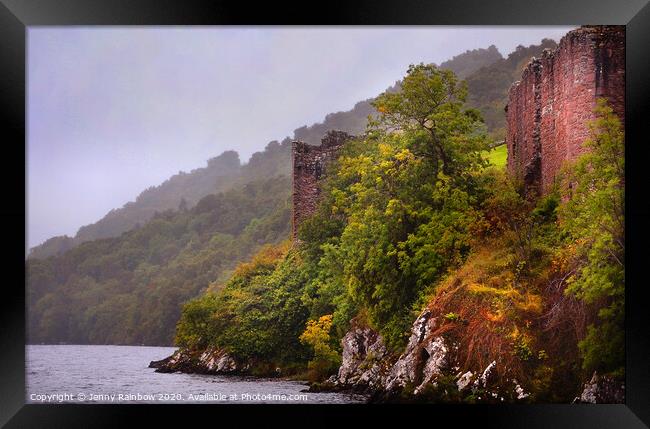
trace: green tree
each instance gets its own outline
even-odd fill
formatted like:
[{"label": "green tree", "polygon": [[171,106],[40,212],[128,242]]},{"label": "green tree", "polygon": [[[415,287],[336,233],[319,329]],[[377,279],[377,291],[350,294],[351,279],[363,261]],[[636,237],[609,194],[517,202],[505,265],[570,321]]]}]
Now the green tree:
[{"label": "green tree", "polygon": [[574,295],[589,305],[596,314],[596,318],[588,327],[587,334],[580,344],[584,359],[583,366],[586,370],[614,371],[622,369],[624,360],[625,224],[624,186],[625,182],[624,134],[620,121],[604,99],[600,99],[595,110],[598,117],[590,126],[592,136],[583,144],[590,150],[578,159],[567,172],[565,180],[565,197],[568,201],[560,209],[561,224],[573,249],[575,262],[566,292]]},{"label": "green tree", "polygon": [[477,110],[464,107],[467,97],[467,87],[465,81],[459,81],[452,71],[438,68],[434,65],[419,64],[410,66],[398,92],[387,92],[380,95],[373,103],[379,114],[379,119],[370,123],[370,128],[381,131],[401,131],[409,136],[411,149],[414,154],[427,160],[435,178],[441,170],[447,177],[461,176],[468,172],[485,165],[485,160],[481,157],[480,150],[487,148],[481,117]]},{"label": "green tree", "polygon": [[306,325],[305,331],[301,334],[300,339],[301,342],[310,346],[313,350],[314,354],[308,365],[308,367],[312,373],[310,377],[314,380],[322,379],[336,370],[340,364],[340,358],[337,352],[333,350],[330,344],[331,341],[330,332],[332,325],[332,315],[325,315],[316,320],[309,320]]},{"label": "green tree", "polygon": [[337,285],[344,285],[348,299],[331,299],[336,303],[333,315],[335,323],[353,308],[366,310],[369,322],[382,333],[389,346],[398,350],[406,340],[413,315],[411,308],[421,294],[440,279],[447,269],[462,261],[469,250],[470,226],[476,217],[476,192],[480,184],[476,174],[486,164],[481,154],[486,142],[480,118],[476,111],[464,108],[466,89],[450,71],[430,66],[411,66],[398,91],[383,94],[373,103],[381,115],[369,125],[367,136],[363,141],[351,143],[337,163],[335,176],[329,179],[324,189],[323,202],[315,216],[303,226],[299,234],[307,243],[304,247],[311,258],[320,258],[317,265],[328,274],[320,277],[318,292],[326,295],[337,290]]}]

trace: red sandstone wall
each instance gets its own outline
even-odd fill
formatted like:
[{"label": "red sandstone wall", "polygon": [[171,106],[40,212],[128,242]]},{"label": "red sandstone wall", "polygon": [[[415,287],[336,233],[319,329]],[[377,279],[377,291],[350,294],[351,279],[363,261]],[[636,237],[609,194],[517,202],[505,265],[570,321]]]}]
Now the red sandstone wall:
[{"label": "red sandstone wall", "polygon": [[590,26],[571,31],[564,36],[554,51],[546,50],[540,59],[533,59],[524,71],[521,80],[510,89],[507,116],[508,129],[506,139],[508,147],[508,169],[515,176],[524,180],[527,189],[544,192],[548,191],[553,184],[557,173],[565,161],[574,159],[584,151],[583,143],[589,136],[588,122],[594,119],[593,111],[598,97],[605,97],[619,117],[624,121],[625,69],[625,30],[623,26]]},{"label": "red sandstone wall", "polygon": [[539,106],[540,92],[540,68],[538,62],[533,61],[523,71],[521,80],[512,86],[509,93],[509,103],[507,107],[507,119],[508,129],[506,139],[508,147],[508,168],[518,178],[524,181],[528,188],[536,186],[538,178],[541,174],[540,155],[539,117],[541,113]]},{"label": "red sandstone wall", "polygon": [[336,158],[344,143],[353,137],[343,132],[337,131],[329,131],[323,139],[320,146],[314,146],[298,141],[292,142],[293,188],[292,235],[295,240],[299,225],[303,220],[314,212],[317,206],[320,192],[319,181],[324,176],[327,165],[330,161]]}]

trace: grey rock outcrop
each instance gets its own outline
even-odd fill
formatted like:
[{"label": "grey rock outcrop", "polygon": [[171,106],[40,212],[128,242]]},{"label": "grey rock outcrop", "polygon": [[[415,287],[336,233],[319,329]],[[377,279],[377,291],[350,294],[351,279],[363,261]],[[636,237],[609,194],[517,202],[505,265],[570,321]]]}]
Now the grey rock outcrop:
[{"label": "grey rock outcrop", "polygon": [[583,390],[580,396],[574,399],[574,403],[591,403],[595,404],[600,403],[623,403],[625,399],[625,387],[623,382],[608,376],[602,376],[594,372],[592,377],[589,382],[585,383]]},{"label": "grey rock outcrop", "polygon": [[449,347],[443,337],[439,336],[433,337],[432,333],[436,326],[436,321],[430,310],[425,310],[414,322],[409,340],[405,350],[391,369],[384,383],[384,388],[389,392],[401,389],[410,384],[415,386],[414,394],[419,393],[427,384],[434,383],[436,378],[449,367]]},{"label": "grey rock outcrop", "polygon": [[340,388],[351,388],[358,391],[381,389],[385,370],[385,360],[388,356],[383,340],[377,332],[367,327],[354,327],[342,339],[343,350],[342,355],[342,363],[337,374],[328,381]]},{"label": "grey rock outcrop", "polygon": [[388,352],[380,335],[371,328],[356,326],[349,331],[342,340],[342,364],[337,375],[330,378],[326,384],[336,390],[349,390],[370,393],[380,401],[397,399],[405,390],[416,397],[426,395],[430,388],[436,389],[443,377],[445,381],[444,392],[449,392],[449,381],[453,383],[461,396],[473,395],[480,401],[500,402],[506,399],[518,401],[525,399],[530,395],[513,379],[510,388],[498,389],[495,376],[498,363],[494,361],[479,370],[462,372],[456,362],[458,346],[445,337],[436,333],[439,319],[427,308],[414,322],[408,342],[403,353],[397,359]]},{"label": "grey rock outcrop", "polygon": [[148,367],[156,369],[156,372],[167,373],[177,372],[207,374],[244,374],[248,372],[250,368],[250,364],[243,364],[239,362],[227,353],[222,350],[213,347],[209,347],[205,350],[196,352],[185,349],[179,349],[170,356],[159,361],[151,361]]},{"label": "grey rock outcrop", "polygon": [[427,310],[422,313],[415,322],[405,351],[396,360],[388,353],[380,334],[368,327],[355,327],[348,332],[342,340],[342,364],[337,375],[327,381],[338,388],[347,388],[366,391],[398,392],[407,385],[414,385],[416,394],[429,384],[435,383],[435,379],[450,367],[448,357],[450,349],[444,338],[440,336],[431,336],[436,324],[431,312]]}]

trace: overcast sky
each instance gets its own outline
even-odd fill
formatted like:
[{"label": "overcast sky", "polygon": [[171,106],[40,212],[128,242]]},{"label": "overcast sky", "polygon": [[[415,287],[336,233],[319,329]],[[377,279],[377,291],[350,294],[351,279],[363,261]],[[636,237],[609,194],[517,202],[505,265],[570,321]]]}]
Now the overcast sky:
[{"label": "overcast sky", "polygon": [[177,172],[205,166],[207,160],[230,148],[238,151],[243,162],[270,141],[290,136],[295,128],[321,121],[327,113],[351,109],[356,102],[376,95],[402,77],[410,63],[442,62],[466,50],[496,45],[504,57],[518,45],[535,44],[545,37],[558,40],[570,27],[199,27],[153,27],[147,28],[109,27],[33,27],[28,29],[28,61],[27,224],[29,248],[55,235],[74,235],[79,227],[96,221],[109,211],[132,200],[147,187],[158,184]]}]

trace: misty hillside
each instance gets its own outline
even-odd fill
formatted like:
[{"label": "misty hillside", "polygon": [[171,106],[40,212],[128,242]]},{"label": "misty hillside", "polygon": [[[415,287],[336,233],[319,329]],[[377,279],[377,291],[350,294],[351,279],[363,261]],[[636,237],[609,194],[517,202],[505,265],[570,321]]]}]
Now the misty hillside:
[{"label": "misty hillside", "polygon": [[486,123],[489,132],[495,140],[503,140],[505,136],[505,118],[504,109],[507,103],[509,89],[513,82],[518,80],[525,65],[530,61],[531,57],[539,57],[544,49],[552,49],[556,47],[556,42],[550,39],[543,39],[539,45],[533,45],[526,47],[520,45],[506,58],[502,58],[486,66],[479,68],[466,78],[468,86],[468,104],[480,110]]},{"label": "misty hillside", "polygon": [[[359,135],[365,131],[368,116],[376,113],[371,104],[372,98],[356,103],[352,110],[327,114],[323,122],[301,127],[294,131],[294,139],[317,145],[324,134],[331,129],[341,130],[353,135]],[[441,68],[452,70],[458,77],[465,78],[480,68],[487,67],[503,58],[495,46],[491,45],[488,49],[469,50],[452,58],[440,64]],[[385,91],[390,92],[399,89],[399,81]]]},{"label": "misty hillside", "polygon": [[289,237],[290,223],[290,179],[284,176],[262,180],[256,180],[219,194],[211,194],[203,198],[191,209],[170,210],[156,214],[150,221],[117,237],[87,241],[62,254],[45,259],[28,259],[26,269],[29,286],[27,295],[28,343],[125,344],[170,345],[183,303],[210,287],[218,288],[238,262],[248,259],[263,243],[277,243]]},{"label": "misty hillside", "polygon": [[290,139],[286,138],[281,144],[275,141],[268,144],[264,151],[255,152],[247,164],[242,165],[238,154],[233,151],[227,151],[216,157],[209,160],[206,167],[195,169],[188,173],[182,172],[173,176],[160,185],[146,189],[132,202],[127,203],[121,208],[112,210],[96,223],[81,227],[74,238],[66,236],[54,237],[31,249],[29,259],[42,259],[65,252],[82,243],[97,239],[115,237],[145,223],[157,213],[170,209],[187,208],[193,207],[199,200],[207,195],[229,190],[238,185],[259,179],[288,174],[289,170],[288,158],[290,150]]},{"label": "misty hillside", "polygon": [[[170,345],[183,303],[211,287],[219,287],[237,263],[248,259],[260,246],[279,242],[288,237],[290,228],[290,160],[291,138],[270,142],[263,151],[255,153],[246,164],[241,164],[236,152],[228,151],[209,161],[206,167],[176,175],[158,186],[147,189],[133,202],[110,212],[100,221],[81,228],[75,238],[60,237],[49,240],[34,250],[27,262],[29,323],[29,342],[63,342],[85,344],[147,344]],[[466,52],[441,65],[468,76],[471,99],[485,104],[485,110],[494,104],[503,113],[502,97],[514,79],[515,70],[523,65],[528,55],[536,55],[542,47],[520,48],[505,60],[494,48]],[[317,144],[326,130],[337,129],[358,134],[363,131],[372,108],[368,100],[356,104],[351,111],[328,114],[323,122],[294,130],[294,138]],[[471,86],[482,79],[489,88]],[[486,79],[497,74],[503,79]]]},{"label": "misty hillside", "polygon": [[[288,174],[290,169],[289,157],[291,139],[300,140],[312,144],[320,144],[320,139],[328,130],[337,129],[357,136],[365,130],[368,116],[375,113],[371,105],[372,98],[357,103],[351,110],[327,114],[323,122],[301,127],[294,130],[292,138],[286,137],[280,142],[274,141],[268,144],[264,151],[255,152],[247,164],[241,164],[237,152],[228,151],[208,161],[208,166],[175,175],[160,185],[143,191],[134,201],[111,211],[95,223],[81,227],[75,237],[62,236],[54,237],[31,249],[28,258],[44,258],[64,252],[84,242],[100,238],[115,237],[147,221],[157,212],[177,208],[181,205],[191,207],[201,198],[212,193],[229,190],[234,186],[253,180],[272,177],[279,174]],[[452,70],[459,76],[467,79],[469,86],[469,105],[478,108],[483,114],[490,132],[497,141],[502,138],[505,121],[504,109],[508,89],[522,68],[531,56],[539,55],[544,48],[555,47],[555,41],[544,39],[541,45],[527,47],[520,46],[505,60],[494,45],[484,49],[469,50],[441,63],[440,67]],[[386,91],[393,91],[400,86],[398,81]]]},{"label": "misty hillside", "polygon": [[459,78],[464,79],[479,69],[494,63],[504,58],[503,57],[494,44],[485,49],[480,49],[468,50],[440,64],[441,68],[452,70]]}]

